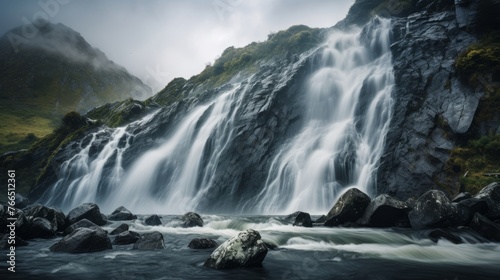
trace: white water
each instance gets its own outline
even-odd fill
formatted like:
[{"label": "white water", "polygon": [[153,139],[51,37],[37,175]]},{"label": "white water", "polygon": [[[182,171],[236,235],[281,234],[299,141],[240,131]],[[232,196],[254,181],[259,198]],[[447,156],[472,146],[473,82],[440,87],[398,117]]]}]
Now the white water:
[{"label": "white water", "polygon": [[[239,205],[235,212],[262,213],[285,213],[302,210],[314,213],[324,213],[329,210],[337,198],[346,188],[355,186],[371,195],[374,194],[376,168],[383,149],[392,109],[391,95],[393,80],[389,43],[390,21],[378,20],[363,32],[360,28],[349,32],[334,31],[324,46],[313,59],[313,67],[303,89],[304,111],[301,117],[303,125],[301,131],[278,149],[268,171],[268,178],[262,185],[261,191],[244,205]],[[116,129],[106,129],[89,136],[91,140],[80,145],[80,152],[62,164],[58,173],[59,179],[43,196],[40,202],[60,207],[65,211],[86,202],[97,202],[105,214],[122,205],[136,213],[182,213],[196,209],[212,191],[214,174],[223,170],[217,170],[221,155],[230,144],[235,134],[235,122],[246,95],[253,93],[249,88],[255,81],[251,77],[216,96],[213,100],[190,109],[180,122],[171,124],[175,129],[155,147],[134,159],[132,165],[124,171],[122,157],[129,147],[140,143],[131,143],[137,127],[146,126],[155,114],[150,115],[139,121]],[[90,156],[91,150],[96,141],[102,141],[101,133],[111,133],[109,141],[97,156]],[[217,199],[240,200],[233,188],[239,187],[233,182],[228,182],[224,187],[225,196]]]},{"label": "white water", "polygon": [[[306,103],[305,125],[301,133],[282,149],[273,161],[266,184],[256,200],[258,209],[265,213],[289,213],[301,209],[314,213],[324,213],[332,206],[333,202],[346,187],[356,187],[371,195],[375,194],[375,172],[384,147],[384,141],[392,113],[392,103],[391,94],[394,81],[389,47],[390,43],[390,21],[381,21],[381,25],[368,32],[371,37],[369,43],[360,41],[361,30],[355,30],[349,33],[339,31],[332,33],[319,61],[319,67],[311,76],[308,81],[304,98]],[[366,103],[365,108],[360,108],[360,103]],[[283,199],[288,193],[290,199]]]}]

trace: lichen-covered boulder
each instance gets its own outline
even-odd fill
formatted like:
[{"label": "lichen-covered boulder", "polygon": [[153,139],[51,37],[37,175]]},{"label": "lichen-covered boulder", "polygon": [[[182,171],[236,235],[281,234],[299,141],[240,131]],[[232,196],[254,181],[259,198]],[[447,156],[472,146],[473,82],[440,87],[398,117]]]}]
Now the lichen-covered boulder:
[{"label": "lichen-covered boulder", "polygon": [[408,216],[412,227],[416,229],[430,228],[447,227],[453,223],[450,218],[455,212],[447,196],[442,191],[432,190],[425,193],[418,198],[412,211],[410,211]]},{"label": "lichen-covered boulder", "polygon": [[231,238],[220,245],[209,257],[204,264],[207,267],[218,269],[224,269],[242,267],[260,266],[268,251],[267,247],[261,239],[260,235],[256,230],[248,229]]}]

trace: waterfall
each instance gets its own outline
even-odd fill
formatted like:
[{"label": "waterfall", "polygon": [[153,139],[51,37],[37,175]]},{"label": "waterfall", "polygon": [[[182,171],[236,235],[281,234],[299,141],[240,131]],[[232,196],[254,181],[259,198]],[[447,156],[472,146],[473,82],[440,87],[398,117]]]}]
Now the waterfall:
[{"label": "waterfall", "polygon": [[[237,190],[240,178],[229,178],[222,185],[224,197],[209,196],[215,191],[214,174],[222,174],[226,170],[220,170],[221,155],[233,150],[239,129],[245,121],[252,121],[252,114],[258,114],[253,107],[245,107],[247,102],[252,99],[257,84],[262,83],[253,75],[239,82],[224,87],[207,102],[194,102],[177,120],[169,124],[172,128],[148,150],[136,154],[128,151],[132,145],[142,145],[135,140],[143,128],[147,127],[161,110],[153,113],[129,125],[117,128],[105,128],[88,135],[78,143],[80,151],[62,163],[57,173],[58,181],[43,194],[40,202],[59,207],[66,211],[84,202],[96,202],[106,214],[122,205],[136,213],[181,213],[198,209],[204,203],[211,203],[207,198],[240,201],[236,209],[218,209],[224,211],[251,213],[284,213],[302,210],[314,213],[324,213],[330,209],[339,195],[349,187],[356,187],[371,195],[375,194],[376,172],[390,121],[392,106],[391,92],[394,82],[389,46],[390,40],[390,24],[389,20],[375,19],[365,27],[348,31],[331,31],[326,43],[316,51],[301,57],[310,61],[311,68],[302,84],[301,99],[301,127],[283,142],[273,144],[263,177],[268,179],[261,181],[257,190],[244,190],[245,200]],[[123,157],[129,159],[126,165]]]},{"label": "waterfall", "polygon": [[349,187],[356,187],[371,195],[375,194],[376,169],[384,147],[384,141],[392,113],[392,103],[391,94],[394,82],[391,60],[390,45],[390,20],[375,19],[371,26],[349,32],[334,31],[317,59],[316,67],[308,80],[304,94],[305,110],[305,124],[300,133],[280,150],[271,165],[265,186],[254,201],[250,202],[264,213],[289,213],[300,210],[316,213],[324,213],[331,208],[336,198]]}]

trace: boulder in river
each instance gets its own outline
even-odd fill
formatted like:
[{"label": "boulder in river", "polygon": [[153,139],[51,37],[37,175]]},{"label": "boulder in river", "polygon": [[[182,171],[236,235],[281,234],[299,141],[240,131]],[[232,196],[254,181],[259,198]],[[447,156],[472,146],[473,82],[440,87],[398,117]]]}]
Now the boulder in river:
[{"label": "boulder in river", "polygon": [[500,242],[500,225],[493,222],[484,216],[478,213],[477,212],[474,216],[470,225],[470,227],[474,230],[480,235],[488,239],[489,240],[496,242]]},{"label": "boulder in river", "polygon": [[293,226],[310,227],[312,227],[312,221],[309,213],[303,212],[299,212],[295,218],[295,220],[293,224]]},{"label": "boulder in river", "polygon": [[104,226],[107,222],[101,213],[99,208],[96,204],[92,203],[85,203],[75,208],[68,213],[67,218],[69,224],[73,224],[83,219],[87,219],[92,222],[100,226]]},{"label": "boulder in river", "polygon": [[154,231],[155,232],[146,233],[140,236],[140,239],[134,244],[133,249],[145,250],[164,249],[165,249],[163,236],[160,232]]},{"label": "boulder in river", "polygon": [[57,243],[50,247],[50,251],[55,252],[78,253],[97,252],[112,249],[111,242],[105,231],[94,228],[78,228],[70,234],[66,236]]},{"label": "boulder in river", "polygon": [[491,220],[495,220],[500,218],[500,182],[495,182],[488,185],[476,194],[474,198],[478,199],[487,203],[488,207],[488,211],[483,215]]},{"label": "boulder in river", "polygon": [[377,227],[390,227],[402,224],[403,222],[408,220],[408,211],[409,209],[406,203],[398,200],[388,195],[384,194],[378,196],[372,200],[366,209],[364,214],[361,220],[361,224],[366,225]]},{"label": "boulder in river", "polygon": [[108,220],[116,221],[120,221],[131,220],[137,219],[137,216],[133,214],[127,209],[123,206],[120,206],[111,213],[111,214],[108,218]]},{"label": "boulder in river", "polygon": [[137,233],[133,231],[126,231],[121,233],[116,236],[113,242],[113,244],[118,245],[124,245],[133,244],[137,242],[140,239],[140,235]]},{"label": "boulder in river", "polygon": [[450,218],[455,212],[447,196],[442,191],[434,190],[430,190],[418,198],[412,211],[410,211],[408,216],[412,227],[416,229],[430,228],[447,227],[451,225],[451,221]]},{"label": "boulder in river", "polygon": [[146,218],[144,222],[147,225],[154,226],[161,225],[162,223],[159,216],[155,214],[156,215],[152,215]]},{"label": "boulder in river", "polygon": [[56,231],[56,230],[50,221],[44,218],[38,217],[31,222],[29,233],[29,237],[32,238],[51,238],[55,237]]},{"label": "boulder in river", "polygon": [[351,188],[344,193],[338,200],[333,207],[326,216],[327,221],[325,222],[325,226],[336,226],[341,225],[345,223],[351,222],[351,223],[355,222],[362,217],[371,200],[365,193],[356,188]]},{"label": "boulder in river", "polygon": [[203,221],[200,215],[196,213],[192,212],[188,212],[181,217],[183,227],[194,227],[196,226],[203,227]]},{"label": "boulder in river", "polygon": [[261,239],[260,233],[252,229],[248,229],[231,238],[220,245],[209,257],[204,264],[207,267],[218,269],[224,269],[242,267],[249,267],[260,266],[268,251],[267,247]]},{"label": "boulder in river", "polygon": [[457,203],[464,200],[469,199],[473,196],[468,192],[463,192],[461,193],[460,193],[453,198],[452,201],[453,202]]},{"label": "boulder in river", "polygon": [[83,219],[69,226],[63,233],[63,235],[67,235],[72,233],[75,230],[79,228],[97,228],[102,230],[99,226],[92,222],[87,219]]},{"label": "boulder in river", "polygon": [[58,231],[64,231],[66,227],[66,218],[64,214],[61,210],[49,207],[42,205],[38,204],[29,208],[24,214],[32,219],[39,217],[47,219],[54,227]]},{"label": "boulder in river", "polygon": [[129,230],[129,225],[124,223],[123,223],[120,225],[112,231],[111,231],[110,235],[116,235]]},{"label": "boulder in river", "polygon": [[459,244],[463,243],[463,242],[460,237],[444,229],[436,229],[431,231],[428,235],[428,236],[433,242],[437,243],[439,239],[444,239],[449,241],[455,244]]},{"label": "boulder in river", "polygon": [[201,238],[196,238],[192,240],[191,240],[189,244],[188,245],[189,248],[194,249],[203,249],[214,248],[218,246],[218,245],[215,241],[211,239]]}]

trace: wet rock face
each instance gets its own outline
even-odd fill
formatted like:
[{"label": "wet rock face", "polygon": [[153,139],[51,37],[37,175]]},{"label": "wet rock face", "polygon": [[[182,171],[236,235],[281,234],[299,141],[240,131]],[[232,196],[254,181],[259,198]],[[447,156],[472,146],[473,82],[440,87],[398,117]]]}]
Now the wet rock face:
[{"label": "wet rock face", "polygon": [[338,200],[333,207],[326,216],[325,226],[336,226],[344,224],[349,222],[353,223],[362,217],[371,200],[368,195],[355,188],[353,188],[346,191]]},{"label": "wet rock face", "polygon": [[262,240],[260,235],[256,230],[248,229],[231,238],[219,246],[210,256],[206,261],[204,265],[207,267],[218,269],[224,269],[242,267],[247,267],[260,266],[267,253],[268,249]]},{"label": "wet rock face", "polygon": [[[378,193],[384,193],[402,199],[418,196],[428,190],[437,188],[436,182],[444,181],[445,174],[443,168],[449,158],[449,154],[455,145],[455,139],[449,135],[466,133],[470,127],[480,99],[484,94],[480,88],[474,89],[464,86],[459,80],[454,66],[456,56],[477,40],[474,36],[459,28],[453,6],[448,9],[448,5],[433,8],[439,1],[420,1],[421,8],[425,11],[413,14],[406,18],[393,18],[393,44],[391,48],[396,86],[393,92],[394,104],[392,121],[386,140],[385,153],[382,158],[377,178]],[[452,183],[458,192],[459,181]]]}]

